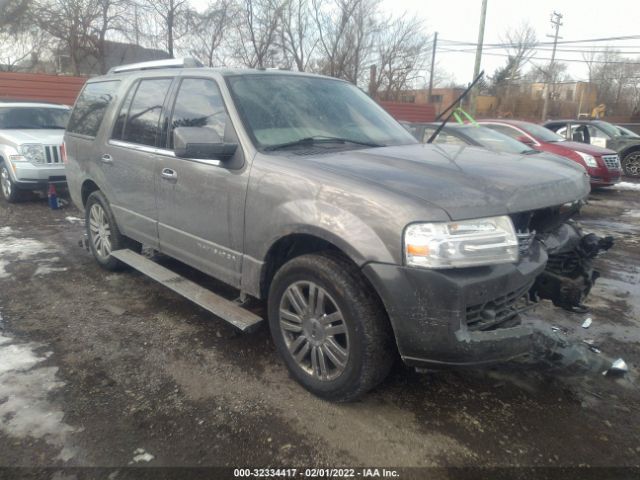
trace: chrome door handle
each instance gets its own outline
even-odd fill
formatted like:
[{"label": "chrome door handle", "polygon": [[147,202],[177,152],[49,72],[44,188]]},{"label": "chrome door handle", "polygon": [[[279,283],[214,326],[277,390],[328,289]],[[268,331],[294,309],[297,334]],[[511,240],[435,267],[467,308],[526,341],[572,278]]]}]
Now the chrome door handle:
[{"label": "chrome door handle", "polygon": [[108,164],[112,164],[113,163],[113,159],[111,155],[107,154],[103,154],[101,158],[102,163]]},{"label": "chrome door handle", "polygon": [[169,168],[163,168],[161,172],[161,175],[164,179],[176,181],[177,179],[177,172]]}]

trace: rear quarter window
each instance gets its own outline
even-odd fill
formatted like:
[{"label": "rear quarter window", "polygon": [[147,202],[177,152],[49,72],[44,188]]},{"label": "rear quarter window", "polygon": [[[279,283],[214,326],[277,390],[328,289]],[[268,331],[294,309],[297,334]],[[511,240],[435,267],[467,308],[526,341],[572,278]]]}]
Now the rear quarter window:
[{"label": "rear quarter window", "polygon": [[67,129],[68,132],[92,137],[96,136],[108,107],[114,97],[120,82],[118,79],[113,81],[96,82],[87,84],[83,89],[78,99],[71,115]]}]

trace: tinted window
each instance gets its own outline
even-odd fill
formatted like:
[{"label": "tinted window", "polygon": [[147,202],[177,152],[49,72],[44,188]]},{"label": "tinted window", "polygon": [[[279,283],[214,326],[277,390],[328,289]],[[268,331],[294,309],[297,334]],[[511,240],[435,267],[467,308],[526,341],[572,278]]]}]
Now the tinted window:
[{"label": "tinted window", "polygon": [[143,145],[155,146],[158,129],[159,121],[164,101],[172,81],[171,79],[148,79],[140,81],[129,110],[122,138],[122,140]]},{"label": "tinted window", "polygon": [[206,79],[184,79],[181,83],[179,91],[177,96],[171,121],[171,129],[169,137],[169,148],[173,148],[173,130],[178,127],[201,127],[210,129],[222,139],[224,135],[226,118],[226,111],[217,85],[214,81]]},{"label": "tinted window", "polygon": [[491,129],[506,135],[517,140],[520,137],[524,135],[521,132],[514,128],[507,126],[502,125],[486,124],[485,126]]},{"label": "tinted window", "polygon": [[475,141],[483,147],[495,151],[520,154],[519,153],[531,152],[531,147],[497,131],[479,126],[468,125],[466,126],[458,127],[470,138]]},{"label": "tinted window", "polygon": [[90,83],[85,86],[78,99],[71,115],[67,129],[70,132],[95,137],[98,131],[107,108],[113,99],[119,83],[119,81],[108,81],[104,82]]},{"label": "tinted window", "polygon": [[36,107],[10,107],[6,108],[0,108],[0,129],[65,129],[69,118],[69,110],[58,108]]},{"label": "tinted window", "polygon": [[554,142],[563,141],[564,138],[547,128],[539,125],[527,123],[520,127],[535,138],[541,141],[546,142]]},{"label": "tinted window", "polygon": [[117,139],[122,139],[123,137],[125,124],[130,107],[133,96],[137,88],[138,84],[136,82],[129,90],[123,102],[117,117],[113,130],[112,134],[112,138]]}]

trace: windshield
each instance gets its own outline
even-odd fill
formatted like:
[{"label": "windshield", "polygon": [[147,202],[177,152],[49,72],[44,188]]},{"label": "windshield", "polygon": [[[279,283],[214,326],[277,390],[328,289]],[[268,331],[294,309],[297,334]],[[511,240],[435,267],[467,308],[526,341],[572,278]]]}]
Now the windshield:
[{"label": "windshield", "polygon": [[621,135],[627,137],[640,138],[640,135],[626,128],[619,125],[618,125],[616,126],[615,126],[619,132],[618,136],[619,135]]},{"label": "windshield", "polygon": [[65,129],[70,113],[68,109],[41,107],[0,107],[0,129]]},{"label": "windshield", "polygon": [[558,142],[563,141],[566,139],[545,127],[539,125],[533,124],[523,124],[518,126],[541,142]]},{"label": "windshield", "polygon": [[[372,145],[396,145],[417,143],[416,139],[363,92],[349,83],[325,78],[267,74],[263,75],[246,75],[228,78],[228,84],[246,128],[259,148],[266,149],[306,139],[322,139],[328,144],[333,137],[343,142],[336,142],[335,147],[340,148],[357,146],[357,142]],[[299,148],[307,148],[315,142],[305,141],[293,145]]]},{"label": "windshield", "polygon": [[469,126],[458,127],[462,133],[485,148],[495,151],[520,154],[532,151],[532,149],[527,145],[499,132],[484,127],[468,125]]}]

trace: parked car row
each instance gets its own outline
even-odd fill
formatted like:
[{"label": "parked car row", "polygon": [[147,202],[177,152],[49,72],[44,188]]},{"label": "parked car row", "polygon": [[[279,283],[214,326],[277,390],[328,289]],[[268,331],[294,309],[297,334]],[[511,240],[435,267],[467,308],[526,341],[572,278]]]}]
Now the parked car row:
[{"label": "parked car row", "polygon": [[[569,140],[548,128],[534,123],[516,120],[488,119],[462,125],[456,124],[446,124],[435,140],[435,143],[454,143],[479,146],[494,151],[529,155],[543,152],[556,157],[563,157],[579,164],[588,172],[592,188],[610,186],[620,181],[622,170],[618,153],[602,146]],[[636,160],[640,166],[640,137],[635,139],[633,132],[628,132],[627,150],[623,150],[628,159],[628,171],[630,175],[637,171]],[[435,123],[415,124],[404,123],[405,127],[420,141],[427,142],[439,124]],[[638,151],[633,150],[634,139],[638,141]],[[619,141],[620,146],[625,142]]]}]

